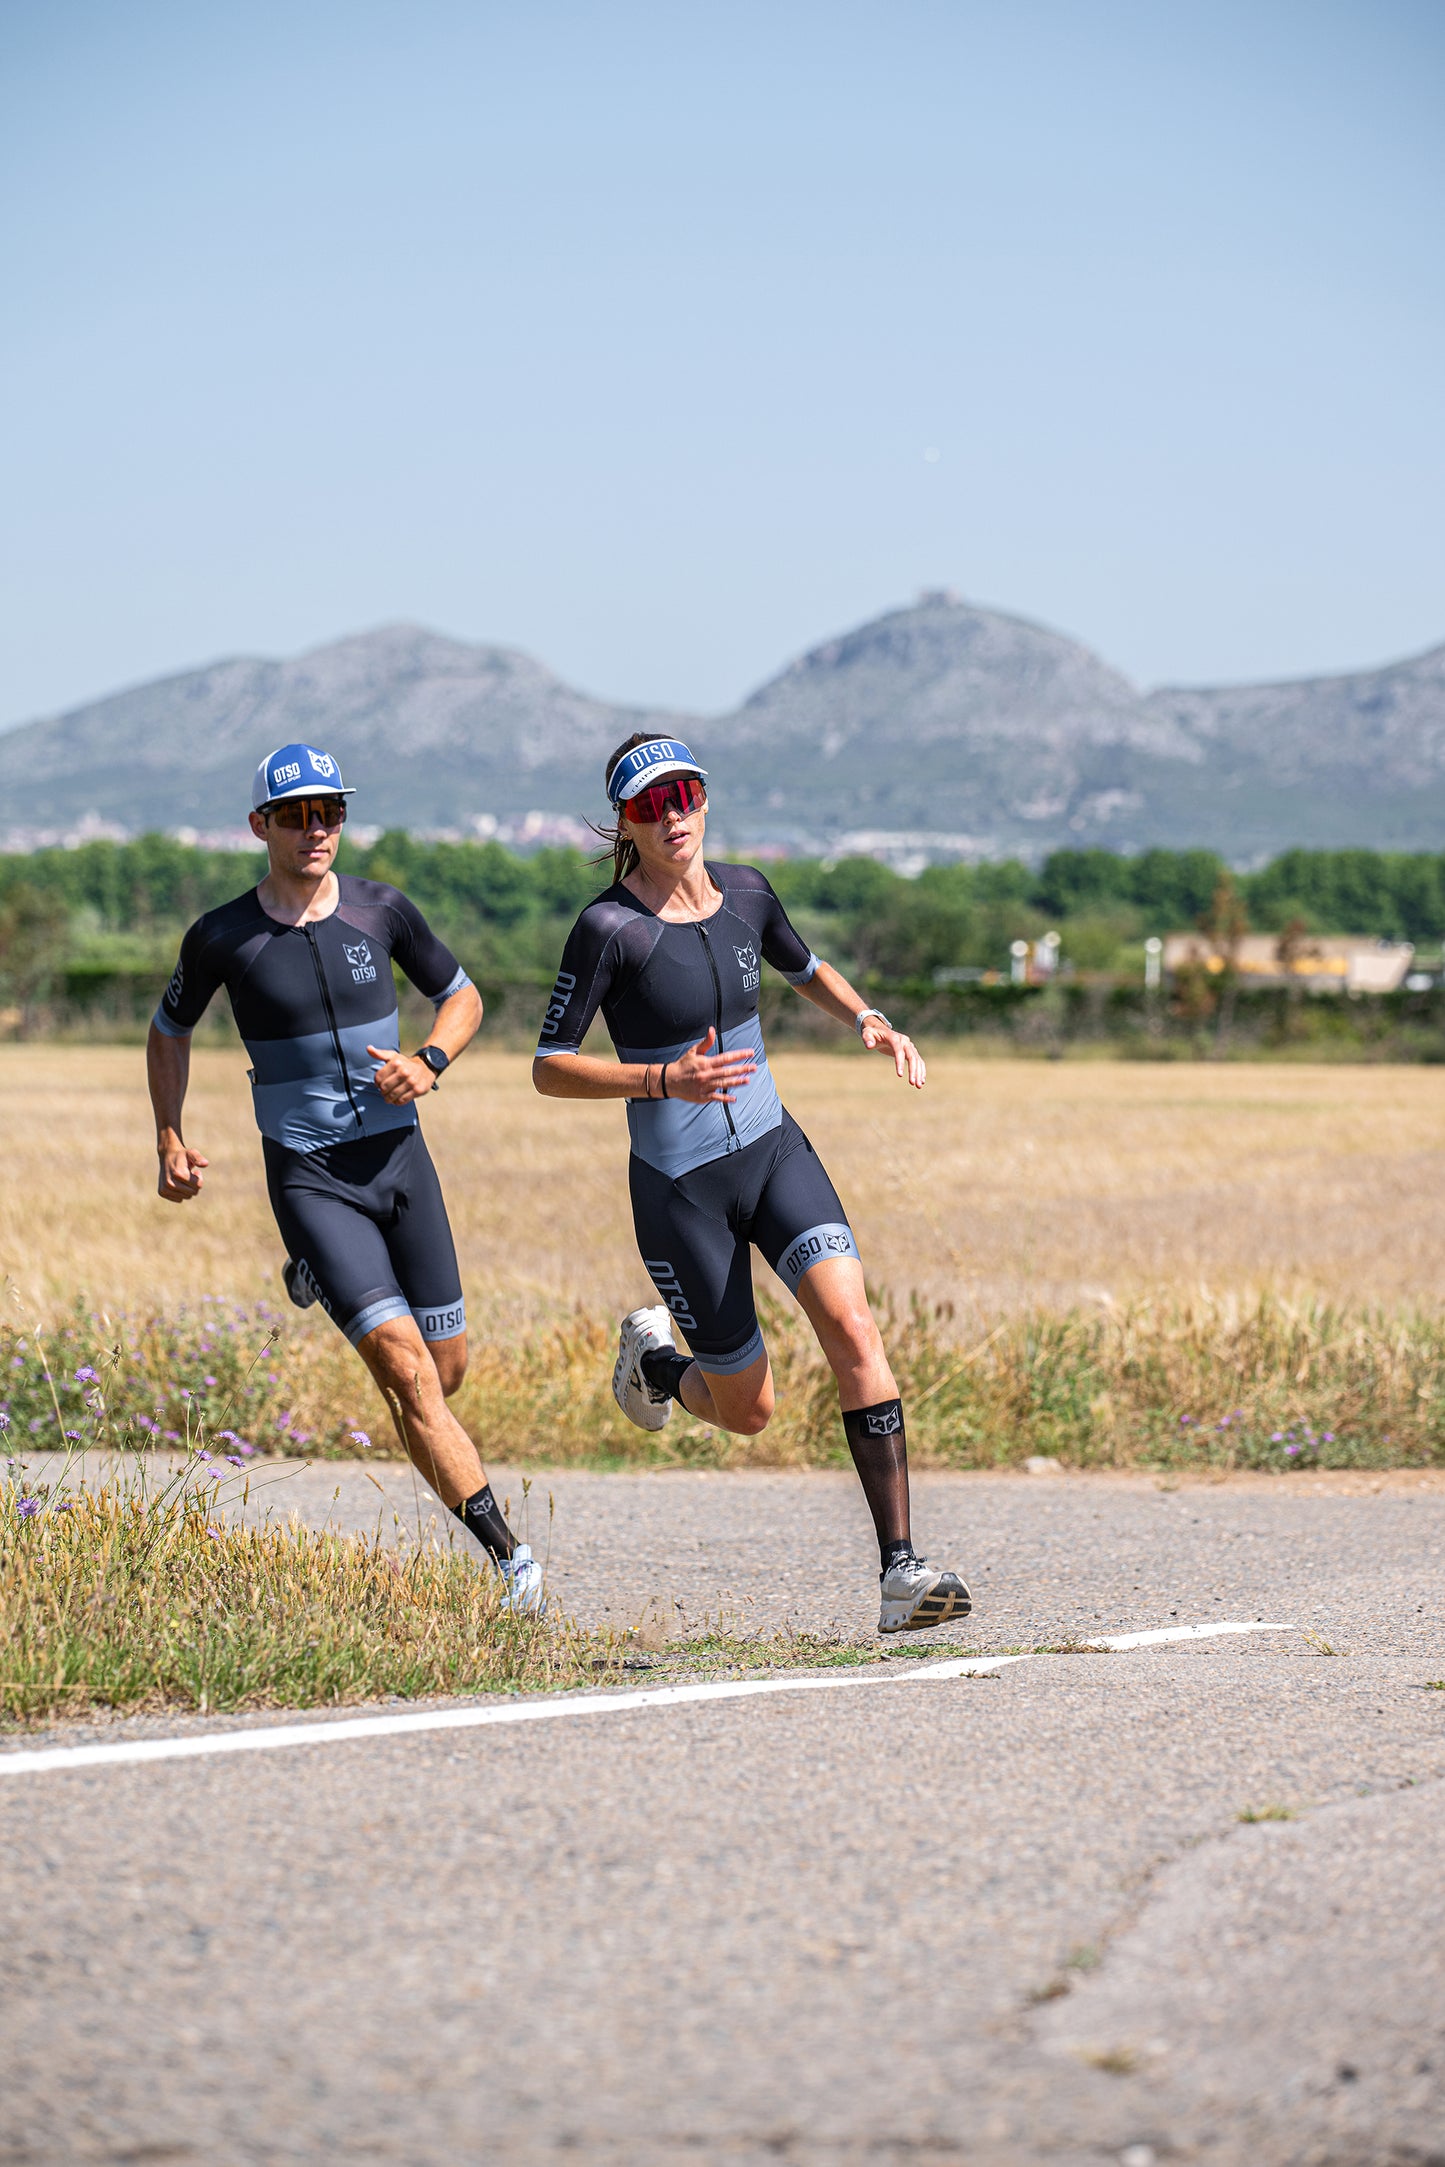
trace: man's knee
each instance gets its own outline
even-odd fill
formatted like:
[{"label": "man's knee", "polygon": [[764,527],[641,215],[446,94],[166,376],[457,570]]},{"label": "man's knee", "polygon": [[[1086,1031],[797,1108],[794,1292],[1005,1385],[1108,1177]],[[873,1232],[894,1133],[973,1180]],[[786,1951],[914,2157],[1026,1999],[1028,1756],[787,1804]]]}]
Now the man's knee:
[{"label": "man's knee", "polygon": [[431,1343],[430,1350],[443,1395],[448,1398],[455,1394],[464,1380],[468,1364],[468,1349],[465,1335],[459,1335],[453,1339]]},{"label": "man's knee", "polygon": [[395,1318],[378,1325],[357,1343],[358,1351],[383,1390],[409,1405],[418,1400],[438,1373],[432,1350],[409,1318]]}]

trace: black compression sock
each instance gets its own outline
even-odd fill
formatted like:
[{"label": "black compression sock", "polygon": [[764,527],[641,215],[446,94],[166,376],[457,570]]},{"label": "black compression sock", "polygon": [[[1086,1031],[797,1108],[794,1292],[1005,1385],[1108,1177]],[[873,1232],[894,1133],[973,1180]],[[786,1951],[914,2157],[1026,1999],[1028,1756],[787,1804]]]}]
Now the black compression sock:
[{"label": "black compression sock", "polygon": [[691,1357],[681,1355],[674,1350],[664,1348],[644,1350],[639,1360],[639,1367],[647,1383],[658,1390],[664,1391],[681,1405],[685,1405],[681,1396],[681,1379],[691,1364]]},{"label": "black compression sock", "polygon": [[515,1549],[515,1540],[496,1502],[489,1482],[471,1497],[451,1509],[468,1531],[480,1541],[494,1559],[510,1559]]},{"label": "black compression sock", "polygon": [[865,1408],[845,1411],[842,1418],[847,1440],[875,1526],[884,1573],[899,1555],[911,1554],[906,1438],[901,1402],[897,1397]]},{"label": "black compression sock", "polygon": [[894,1564],[914,1558],[915,1554],[910,1538],[897,1539],[880,1544],[881,1571],[884,1576]]}]

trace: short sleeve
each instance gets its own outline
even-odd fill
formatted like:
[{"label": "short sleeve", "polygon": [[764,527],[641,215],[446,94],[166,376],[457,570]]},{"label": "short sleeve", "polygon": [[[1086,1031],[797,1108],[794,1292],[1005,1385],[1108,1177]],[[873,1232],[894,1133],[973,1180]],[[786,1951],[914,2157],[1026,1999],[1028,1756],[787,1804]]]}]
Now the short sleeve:
[{"label": "short sleeve", "polygon": [[408,979],[421,993],[438,1005],[471,982],[451,951],[432,930],[418,907],[398,891],[390,898],[391,954]]},{"label": "short sleeve", "polygon": [[183,938],[178,961],[153,1020],[163,1035],[176,1038],[188,1037],[192,1033],[222,981],[215,967],[213,946],[208,939],[205,920],[194,922]]},{"label": "short sleeve", "polygon": [[578,1053],[598,1009],[612,985],[619,943],[608,925],[598,922],[601,914],[589,909],[581,914],[569,936],[539,1034],[537,1057]]},{"label": "short sleeve", "polygon": [[795,987],[804,985],[812,978],[818,966],[818,959],[792,925],[782,904],[770,884],[765,881],[766,909],[762,929],[762,950],[765,961]]}]

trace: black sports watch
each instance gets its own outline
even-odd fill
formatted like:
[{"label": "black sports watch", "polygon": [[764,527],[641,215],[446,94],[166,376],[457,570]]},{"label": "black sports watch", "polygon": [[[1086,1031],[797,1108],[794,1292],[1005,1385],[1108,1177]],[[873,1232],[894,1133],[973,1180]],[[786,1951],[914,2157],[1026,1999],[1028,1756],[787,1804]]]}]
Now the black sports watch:
[{"label": "black sports watch", "polygon": [[[428,1066],[438,1080],[450,1065],[450,1058],[439,1046],[428,1044],[420,1048],[416,1056]],[[433,1082],[433,1090],[437,1089],[437,1083]]]}]

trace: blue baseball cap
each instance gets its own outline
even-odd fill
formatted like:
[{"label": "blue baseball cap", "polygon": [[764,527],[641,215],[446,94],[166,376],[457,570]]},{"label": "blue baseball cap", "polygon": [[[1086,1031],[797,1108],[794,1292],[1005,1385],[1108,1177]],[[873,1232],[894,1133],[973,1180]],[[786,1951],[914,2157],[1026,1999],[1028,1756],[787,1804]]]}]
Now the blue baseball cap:
[{"label": "blue baseball cap", "polygon": [[673,775],[688,774],[706,779],[706,774],[684,743],[659,737],[631,748],[618,762],[607,784],[609,798],[614,807],[620,806],[643,790]]},{"label": "blue baseball cap", "polygon": [[296,796],[350,795],[355,793],[344,786],[339,765],[329,753],[301,743],[292,743],[279,748],[264,758],[256,770],[252,788],[253,809],[260,810],[273,803]]}]

